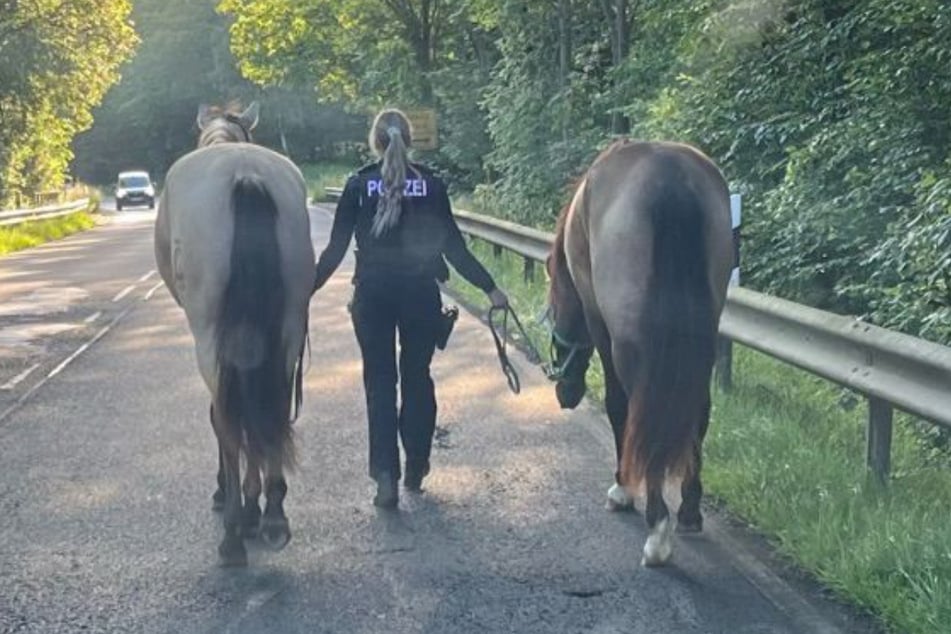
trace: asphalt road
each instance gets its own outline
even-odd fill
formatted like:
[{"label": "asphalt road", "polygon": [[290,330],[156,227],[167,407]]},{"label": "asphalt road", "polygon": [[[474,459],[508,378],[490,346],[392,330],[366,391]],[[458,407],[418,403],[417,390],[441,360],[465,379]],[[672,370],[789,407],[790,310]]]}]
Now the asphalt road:
[{"label": "asphalt road", "polygon": [[[448,352],[438,353],[434,366],[441,412],[433,468],[422,496],[404,496],[399,514],[379,513],[370,503],[373,488],[366,476],[366,436],[359,356],[345,307],[349,294],[349,262],[312,302],[310,356],[303,413],[295,426],[300,466],[290,477],[286,507],[294,538],[280,554],[251,548],[249,568],[235,571],[216,566],[221,519],[209,510],[217,458],[213,435],[206,418],[208,398],[199,379],[184,317],[153,273],[150,213],[132,211],[110,216],[101,228],[0,261],[0,385],[37,366],[0,396],[0,632],[416,632],[767,633],[871,631],[850,612],[822,599],[813,587],[780,577],[761,563],[759,546],[711,516],[705,536],[677,539],[672,566],[652,571],[639,566],[645,531],[640,514],[610,514],[602,507],[613,469],[608,427],[594,407],[562,413],[541,373],[518,358],[523,394],[510,395],[500,374],[488,331],[472,316],[463,315]],[[329,216],[313,211],[315,242],[321,248],[329,231]]]}]

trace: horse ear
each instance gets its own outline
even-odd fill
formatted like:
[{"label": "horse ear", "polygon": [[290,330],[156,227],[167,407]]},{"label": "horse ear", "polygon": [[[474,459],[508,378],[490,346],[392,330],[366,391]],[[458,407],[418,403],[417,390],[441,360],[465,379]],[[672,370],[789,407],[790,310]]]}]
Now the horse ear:
[{"label": "horse ear", "polygon": [[258,102],[254,100],[240,116],[240,118],[244,125],[246,130],[250,131],[254,129],[258,122],[260,106]]},{"label": "horse ear", "polygon": [[207,104],[202,103],[199,107],[196,122],[199,130],[204,130],[209,120],[210,109]]}]

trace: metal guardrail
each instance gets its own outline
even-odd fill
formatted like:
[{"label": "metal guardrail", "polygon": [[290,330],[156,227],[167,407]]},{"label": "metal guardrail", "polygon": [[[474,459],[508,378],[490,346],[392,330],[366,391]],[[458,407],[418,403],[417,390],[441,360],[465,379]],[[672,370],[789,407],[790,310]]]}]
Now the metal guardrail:
[{"label": "metal guardrail", "polygon": [[27,222],[45,220],[51,219],[76,213],[85,209],[90,205],[90,198],[84,198],[69,203],[40,207],[32,209],[28,209],[4,211],[0,211],[0,227],[5,226],[11,226]]},{"label": "metal guardrail", "polygon": [[[890,466],[893,412],[898,409],[943,427],[951,428],[951,348],[865,323],[858,319],[826,312],[740,287],[729,290],[719,332],[725,340],[734,341],[860,393],[868,399],[867,463],[876,477],[883,483],[887,478]],[[460,210],[455,213],[462,232],[520,255],[526,260],[526,276],[532,272],[528,262],[544,262],[553,239],[552,234],[482,215]],[[340,189],[327,188],[328,195],[339,197]]]}]

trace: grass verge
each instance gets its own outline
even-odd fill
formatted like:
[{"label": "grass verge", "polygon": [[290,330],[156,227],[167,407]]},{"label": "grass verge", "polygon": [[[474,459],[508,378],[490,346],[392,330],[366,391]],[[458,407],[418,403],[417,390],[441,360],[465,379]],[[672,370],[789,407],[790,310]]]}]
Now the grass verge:
[{"label": "grass verge", "polygon": [[[877,615],[890,630],[909,634],[951,632],[951,463],[924,445],[910,418],[897,417],[892,449],[893,478],[887,490],[881,490],[867,478],[865,466],[865,409],[846,391],[739,345],[734,354],[734,390],[728,395],[715,392],[713,418],[705,447],[704,482],[709,494],[726,505],[729,511],[768,537],[778,550],[843,598]],[[535,284],[522,281],[522,259],[507,253],[495,258],[491,246],[473,240],[472,250],[509,294],[513,306],[526,325],[537,347],[544,353],[548,350],[546,333],[531,319],[545,307],[546,274],[538,266]],[[476,307],[487,304],[481,292],[455,277],[450,282],[451,291]],[[601,399],[603,384],[599,364],[593,363],[588,379],[591,397]]]},{"label": "grass verge", "polygon": [[89,212],[78,212],[68,216],[32,222],[28,222],[8,227],[0,227],[0,255],[37,246],[46,242],[59,239],[75,233],[89,229],[95,226],[95,221]]},{"label": "grass verge", "polygon": [[301,165],[301,170],[307,184],[309,200],[317,202],[326,200],[325,187],[341,187],[346,181],[347,176],[358,168],[359,166],[343,162],[321,162]]}]

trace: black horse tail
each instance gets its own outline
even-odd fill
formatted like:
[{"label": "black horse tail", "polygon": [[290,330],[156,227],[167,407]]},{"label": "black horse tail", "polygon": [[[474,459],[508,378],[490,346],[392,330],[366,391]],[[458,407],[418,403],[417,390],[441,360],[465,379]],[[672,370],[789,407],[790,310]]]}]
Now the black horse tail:
[{"label": "black horse tail", "polygon": [[237,178],[233,187],[231,200],[234,229],[230,259],[230,272],[221,302],[217,322],[216,351],[218,374],[216,409],[221,414],[234,442],[239,446],[245,446],[249,455],[260,460],[279,459],[285,463],[293,461],[290,410],[293,381],[287,375],[283,328],[285,312],[285,292],[276,227],[277,209],[274,201],[264,185],[255,178]]},{"label": "black horse tail", "polygon": [[650,218],[653,229],[652,268],[640,323],[640,389],[631,394],[622,460],[622,480],[631,488],[638,488],[644,480],[658,482],[667,474],[688,476],[696,469],[694,447],[709,400],[710,379],[715,358],[717,320],[713,294],[709,280],[709,265],[706,244],[706,222],[701,198],[683,186],[681,178],[667,179],[651,199]]}]

